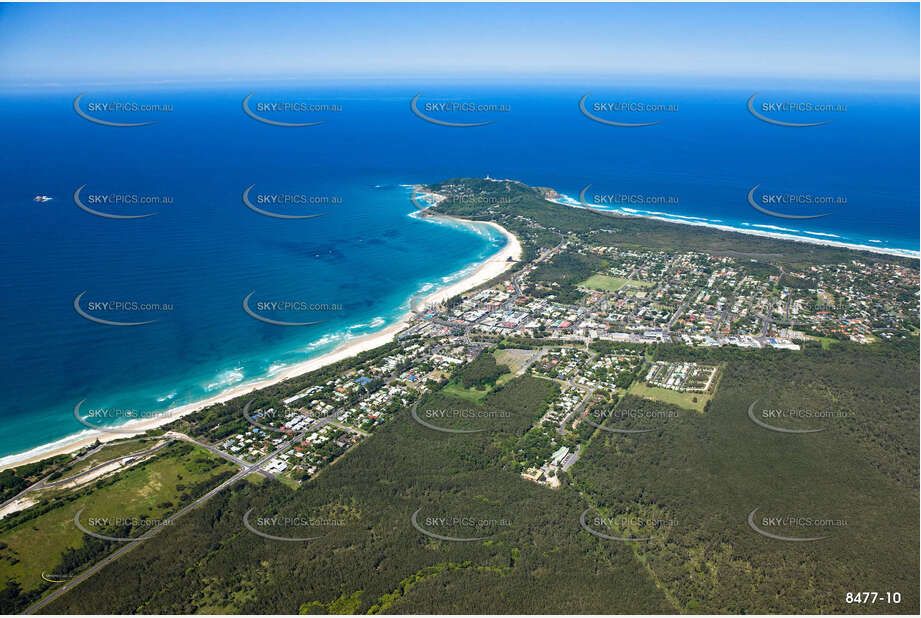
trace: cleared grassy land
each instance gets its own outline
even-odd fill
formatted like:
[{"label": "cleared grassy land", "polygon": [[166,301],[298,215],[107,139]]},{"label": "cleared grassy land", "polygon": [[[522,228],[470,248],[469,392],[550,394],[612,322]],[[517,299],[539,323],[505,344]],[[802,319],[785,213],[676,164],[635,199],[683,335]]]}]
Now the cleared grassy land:
[{"label": "cleared grassy land", "polygon": [[440,392],[450,396],[458,397],[473,402],[480,402],[491,392],[497,387],[501,386],[511,381],[515,377],[513,373],[506,373],[500,376],[493,387],[488,387],[482,390],[475,388],[465,388],[457,381],[453,381],[444,386]]},{"label": "cleared grassy land", "polygon": [[473,402],[480,402],[492,389],[487,388],[482,390],[474,388],[466,389],[458,381],[452,381],[443,387],[440,392],[446,395],[456,397]]},{"label": "cleared grassy land", "polygon": [[56,573],[55,569],[60,562],[65,550],[80,548],[84,543],[84,535],[74,526],[73,519],[77,512],[85,508],[80,521],[92,531],[95,527],[87,523],[90,518],[135,518],[164,519],[177,510],[180,497],[189,487],[207,480],[225,471],[234,470],[235,466],[197,447],[187,451],[180,442],[166,448],[161,456],[101,481],[102,487],[88,494],[81,491],[79,497],[39,515],[16,524],[18,517],[11,516],[12,527],[4,527],[0,535],[0,582],[16,581],[25,593],[45,584],[41,573]]},{"label": "cleared grassy land", "polygon": [[123,457],[148,450],[156,446],[157,441],[152,439],[150,440],[134,441],[114,444],[105,446],[98,452],[75,464],[62,469],[61,474],[59,478],[68,478],[85,471],[101,463],[114,460]]},{"label": "cleared grassy land", "polygon": [[[426,409],[475,408],[496,414],[488,418],[437,421],[439,425],[487,431],[465,435],[450,435],[418,425],[409,414],[398,414],[338,465],[332,465],[304,490],[293,492],[267,480],[261,490],[242,482],[238,491],[221,492],[152,542],[142,544],[46,608],[48,614],[208,614],[219,608],[233,614],[336,612],[400,614],[481,614],[507,607],[522,613],[630,613],[636,606],[651,614],[670,611],[657,587],[621,542],[603,544],[578,526],[585,504],[572,494],[550,491],[502,468],[502,457],[542,414],[559,389],[552,383],[523,375],[491,393],[479,407],[429,392],[419,406],[422,419]],[[320,539],[306,543],[275,543],[246,532],[240,523],[244,513],[252,507],[265,514],[278,507],[281,516],[331,512],[342,513],[347,525],[331,527]],[[482,541],[462,543],[436,541],[411,526],[411,514],[420,508],[419,523],[425,528],[425,518],[454,515],[506,521],[508,525],[488,526]],[[477,526],[441,526],[440,534],[476,535]]]},{"label": "cleared grassy land", "polygon": [[[512,371],[516,375],[532,357],[536,356],[539,352],[534,350],[516,349],[507,349],[495,350],[494,353],[497,363],[508,366]],[[500,381],[505,377],[507,376],[501,376]]]},{"label": "cleared grassy land", "polygon": [[[841,342],[828,351],[814,348],[781,356],[772,350],[738,352],[728,348],[678,352],[732,360],[723,366],[718,390],[706,414],[687,413],[662,425],[662,432],[631,435],[598,435],[584,451],[571,474],[592,502],[617,513],[654,506],[661,510],[640,516],[675,520],[677,525],[661,527],[650,542],[631,544],[673,603],[674,610],[695,614],[791,613],[798,614],[918,614],[918,417],[917,348],[909,345],[870,347]],[[819,433],[794,435],[766,430],[752,422],[746,411],[755,399],[771,409],[837,410],[847,416],[824,420],[810,419],[807,426],[828,429]],[[791,513],[847,521],[843,526],[776,525],[771,532],[793,536],[829,536],[820,542],[791,543],[765,537],[750,529],[746,518],[758,506],[758,518]],[[847,604],[846,595],[857,582],[884,581],[893,590],[902,590],[902,603],[885,606]],[[624,401],[623,408],[638,407],[634,401]]]},{"label": "cleared grassy land", "polygon": [[[637,381],[629,388],[628,393],[640,397],[674,405],[683,408],[703,413],[706,404],[713,396],[713,392],[701,393],[680,392],[663,388],[649,386],[643,382]],[[716,390],[711,387],[711,391]]]},{"label": "cleared grassy land", "polygon": [[[508,367],[498,353],[484,352],[475,360],[462,367],[454,379],[440,390],[445,394],[473,402],[479,402],[497,387],[504,385],[514,378],[514,367]],[[513,357],[516,353],[520,354],[524,350],[502,350]],[[467,388],[464,384],[469,377],[473,384]],[[513,370],[503,372],[504,368]]]},{"label": "cleared grassy land", "polygon": [[649,282],[639,281],[596,274],[581,282],[579,286],[602,291],[614,292],[627,285],[638,287],[651,287],[653,284]]},{"label": "cleared grassy land", "polygon": [[811,340],[819,341],[821,344],[823,350],[828,350],[834,345],[840,341],[829,337],[810,337]]}]

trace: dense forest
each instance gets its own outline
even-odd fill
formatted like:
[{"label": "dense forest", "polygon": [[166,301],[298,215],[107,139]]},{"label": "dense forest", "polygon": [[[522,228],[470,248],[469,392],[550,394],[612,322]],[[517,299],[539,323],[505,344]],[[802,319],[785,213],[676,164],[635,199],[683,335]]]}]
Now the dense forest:
[{"label": "dense forest", "polygon": [[510,372],[510,369],[505,365],[498,364],[495,358],[491,353],[486,352],[480,354],[475,360],[463,366],[457,374],[464,388],[475,388],[482,389],[494,385],[500,376]]},{"label": "dense forest", "polygon": [[[634,414],[617,416],[619,428],[654,429],[640,434],[613,433],[582,422],[577,434],[585,440],[578,460],[555,490],[522,479],[509,449],[547,450],[541,435],[527,436],[559,389],[555,382],[525,375],[504,382],[507,369],[486,353],[457,371],[462,386],[494,386],[481,400],[457,399],[444,388],[421,398],[418,410],[475,409],[482,414],[438,420],[441,427],[482,430],[465,434],[439,432],[415,422],[408,408],[299,490],[253,474],[222,492],[43,609],[47,613],[774,613],[918,613],[919,426],[918,347],[916,342],[863,345],[842,342],[795,351],[689,347],[680,345],[626,346],[654,360],[695,361],[722,366],[718,390],[703,412],[680,410],[660,424]],[[856,252],[567,208],[545,202],[541,191],[523,185],[463,179],[431,187],[504,201],[450,199],[437,206],[439,212],[500,222],[522,238],[526,260],[574,235],[624,247],[691,249],[764,261],[764,276],[778,272],[772,264],[806,265],[852,259]],[[242,519],[248,511],[255,517],[334,518],[343,524],[311,530],[314,541],[275,542],[246,530]],[[276,405],[281,398],[394,349],[393,344],[259,392],[255,405]],[[828,537],[813,543],[786,542],[758,535],[747,522],[754,508],[765,516],[793,516],[826,521],[782,530],[791,537],[817,532]],[[771,409],[834,411],[820,420],[783,419],[789,428],[821,427],[821,433],[793,434],[766,430],[748,417],[753,401]],[[182,426],[213,438],[240,425],[247,397],[212,407]],[[596,265],[556,259],[537,268],[537,278],[564,294]],[[901,604],[848,605],[847,592],[900,592]],[[609,404],[623,411],[670,407],[618,391]],[[591,535],[580,523],[588,512],[598,533],[649,540],[622,542]],[[537,348],[550,342],[537,339],[508,339],[499,346]],[[894,261],[901,259],[861,253],[860,259]],[[609,352],[613,344],[595,342],[593,351]],[[303,529],[273,532],[282,536],[303,536]],[[478,538],[475,542],[441,540],[437,537]]]},{"label": "dense forest", "polygon": [[[656,432],[637,435],[599,434],[573,470],[574,481],[594,505],[609,513],[652,513],[678,524],[662,528],[650,542],[635,545],[638,555],[674,597],[680,610],[720,613],[822,613],[909,612],[918,610],[918,363],[913,346],[868,347],[855,345],[780,355],[765,351],[742,351],[734,348],[699,350],[677,346],[660,348],[656,358],[700,358],[728,360],[718,395],[705,414],[680,415]],[[806,536],[817,529],[830,537],[815,543],[788,543],[758,536],[747,526],[746,517],[756,507],[769,514],[845,520],[847,525],[795,529],[789,536]],[[841,414],[832,420],[810,420],[809,425],[827,427],[821,433],[792,435],[763,430],[748,419],[747,408],[756,399],[775,409],[833,410]],[[902,592],[902,605],[886,607],[846,606],[845,594],[863,588]],[[621,407],[652,407],[651,402],[629,397]]]},{"label": "dense forest", "polygon": [[[536,612],[610,613],[701,612],[917,612],[918,534],[918,364],[911,346],[846,346],[778,354],[769,351],[707,350],[705,360],[727,363],[719,392],[706,413],[678,413],[651,433],[628,435],[597,431],[558,491],[525,482],[502,462],[505,445],[524,435],[553,394],[551,382],[523,376],[496,388],[479,404],[434,393],[420,403],[427,408],[473,407],[510,413],[490,417],[489,432],[454,436],[427,429],[401,414],[339,463],[297,492],[270,481],[242,482],[203,505],[153,543],[144,544],[49,607],[47,612],[258,612],[303,613]],[[280,543],[246,533],[240,521],[250,507],[266,515],[310,516],[338,513],[347,523],[307,543]],[[819,543],[784,543],[756,535],[745,522],[755,506],[771,513],[834,517],[847,521]],[[745,413],[750,403],[759,398],[776,407],[834,408],[849,413],[831,421],[828,430],[814,435],[779,435],[754,425]],[[597,538],[580,529],[579,516],[586,508],[603,517],[627,516],[670,525],[649,525],[655,533],[649,541],[624,543]],[[409,520],[418,509],[422,522],[455,517],[508,522],[499,528],[476,528],[476,543],[440,541],[416,531]],[[843,602],[851,588],[899,591],[903,600],[899,606],[855,606]],[[676,359],[694,355],[679,345],[656,348],[658,357]],[[473,536],[474,530],[458,526],[431,530],[454,537]],[[653,404],[628,395],[618,405],[635,408]],[[482,419],[459,419],[451,427],[484,427]],[[620,427],[649,422],[620,418]]]},{"label": "dense forest", "polygon": [[808,265],[845,262],[856,257],[870,263],[878,262],[897,263],[917,267],[917,260],[873,253],[752,235],[636,217],[630,217],[593,210],[567,207],[545,201],[547,191],[514,182],[498,182],[472,178],[456,178],[429,186],[429,190],[453,194],[434,208],[434,212],[474,219],[496,221],[520,237],[526,250],[525,260],[530,259],[538,247],[547,248],[555,246],[566,235],[576,235],[585,242],[627,248],[694,251],[767,261],[799,269]]},{"label": "dense forest", "polygon": [[[555,492],[521,480],[517,473],[500,469],[501,443],[526,431],[543,410],[553,389],[552,382],[523,376],[493,390],[482,403],[483,408],[510,412],[493,418],[490,432],[452,436],[422,427],[405,414],[384,427],[340,463],[297,492],[273,482],[240,483],[206,503],[153,542],[144,544],[45,609],[50,613],[208,613],[218,611],[253,613],[323,613],[336,611],[406,613],[525,612],[628,613],[638,608],[662,612],[669,609],[661,592],[636,563],[628,546],[606,549],[579,529],[579,516],[585,504],[571,489]],[[333,528],[319,540],[302,543],[273,542],[245,531],[241,517],[251,507],[261,513],[306,516],[323,513],[344,513],[345,526]],[[441,541],[422,534],[411,526],[411,515],[421,508],[420,519],[444,517],[506,522],[499,526],[476,529],[486,540],[474,543]],[[478,405],[434,395],[424,407],[473,406]],[[474,536],[462,526],[431,529],[454,538]]]}]

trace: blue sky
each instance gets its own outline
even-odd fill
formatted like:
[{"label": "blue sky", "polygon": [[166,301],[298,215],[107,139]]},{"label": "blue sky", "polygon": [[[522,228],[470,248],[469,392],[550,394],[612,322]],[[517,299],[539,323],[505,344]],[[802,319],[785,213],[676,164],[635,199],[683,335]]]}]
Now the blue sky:
[{"label": "blue sky", "polygon": [[918,4],[820,4],[313,4],[92,4],[0,4],[0,82],[34,84],[57,81],[176,80],[333,76],[365,76],[612,75],[766,76],[900,80],[917,82],[919,69]]}]

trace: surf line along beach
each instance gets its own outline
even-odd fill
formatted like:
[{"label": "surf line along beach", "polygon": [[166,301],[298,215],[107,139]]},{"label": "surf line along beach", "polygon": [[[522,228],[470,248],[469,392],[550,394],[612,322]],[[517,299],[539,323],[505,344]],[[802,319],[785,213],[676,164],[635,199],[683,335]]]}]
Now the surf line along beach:
[{"label": "surf line along beach", "polygon": [[[557,193],[558,197],[546,197],[549,202],[566,207],[588,210],[610,216],[632,218],[642,218],[676,224],[703,227],[724,231],[788,241],[883,254],[917,259],[921,259],[921,252],[913,249],[893,248],[832,240],[825,237],[838,236],[833,234],[795,230],[781,227],[743,222],[737,225],[719,224],[701,217],[692,217],[657,211],[641,211],[633,209],[593,207],[580,199],[576,199],[568,195]],[[806,236],[800,234],[812,234],[823,238]]]},{"label": "surf line along beach", "polygon": [[[0,470],[11,468],[79,450],[98,441],[107,442],[140,434],[212,405],[224,402],[367,351],[392,341],[395,335],[407,327],[417,315],[411,307],[399,320],[377,331],[344,342],[332,351],[289,366],[272,376],[240,384],[205,399],[168,409],[154,418],[133,420],[118,426],[118,433],[88,429],[72,436],[16,454],[0,458]],[[437,304],[482,284],[505,272],[521,259],[522,248],[517,238],[502,226],[492,222],[478,222],[431,214],[423,219],[437,224],[448,222],[477,229],[490,227],[504,235],[506,242],[500,250],[482,261],[463,278],[432,291],[415,304],[420,307]]]}]

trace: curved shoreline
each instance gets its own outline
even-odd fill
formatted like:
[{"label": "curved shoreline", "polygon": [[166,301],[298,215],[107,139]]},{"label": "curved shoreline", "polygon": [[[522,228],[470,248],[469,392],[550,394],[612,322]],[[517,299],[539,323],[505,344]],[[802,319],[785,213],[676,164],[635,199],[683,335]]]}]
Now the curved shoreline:
[{"label": "curved shoreline", "polygon": [[[163,411],[163,415],[152,419],[130,421],[118,426],[119,432],[107,432],[87,429],[52,442],[37,446],[22,452],[0,457],[0,471],[79,450],[97,441],[106,442],[125,438],[140,434],[212,405],[221,403],[367,351],[390,342],[396,334],[406,328],[417,314],[412,305],[416,294],[409,298],[410,307],[399,319],[380,330],[344,341],[329,352],[288,366],[274,375],[239,384],[206,398]],[[452,297],[483,284],[507,270],[521,258],[521,245],[516,237],[497,223],[489,221],[473,221],[445,215],[435,214],[420,219],[436,223],[449,222],[475,229],[480,226],[491,227],[505,236],[506,244],[494,254],[479,262],[470,274],[456,281],[442,286],[423,296],[418,306],[439,304]],[[725,231],[803,243],[876,253],[911,259],[921,259],[921,252],[853,244],[839,241],[724,225],[700,220],[675,220],[682,215],[636,213],[592,208],[563,193],[557,198],[544,198],[549,202],[568,207],[579,208],[616,216],[645,218],[664,222],[704,227]],[[469,266],[451,275],[468,270]]]},{"label": "curved shoreline", "polygon": [[[343,342],[329,352],[288,366],[274,375],[237,385],[207,398],[166,410],[157,418],[132,421],[119,425],[117,433],[86,429],[70,436],[17,453],[0,457],[0,471],[79,450],[97,441],[108,442],[140,434],[212,405],[225,402],[250,392],[264,388],[378,347],[392,341],[395,335],[407,327],[416,315],[411,306],[400,319],[379,330]],[[497,252],[480,261],[468,275],[439,287],[422,297],[421,306],[441,303],[449,298],[487,282],[514,265],[521,256],[521,246],[517,238],[502,226],[492,222],[471,221],[452,217],[443,217],[455,223],[475,229],[480,225],[492,228],[505,235],[506,243]],[[469,266],[448,276],[467,270]]]},{"label": "curved shoreline", "polygon": [[[659,215],[650,213],[632,212],[616,209],[593,208],[565,194],[559,193],[560,198],[544,198],[549,202],[567,207],[584,209],[604,214],[617,216],[642,218],[682,225],[691,225],[724,231],[802,243],[875,253],[910,259],[921,259],[921,252],[909,249],[891,248],[851,243],[846,242],[785,233],[781,231],[769,231],[757,229],[751,229],[756,225],[749,223],[750,227],[739,227],[707,221],[702,217],[690,218],[686,216],[663,212]],[[812,234],[821,234],[816,231]]]}]

